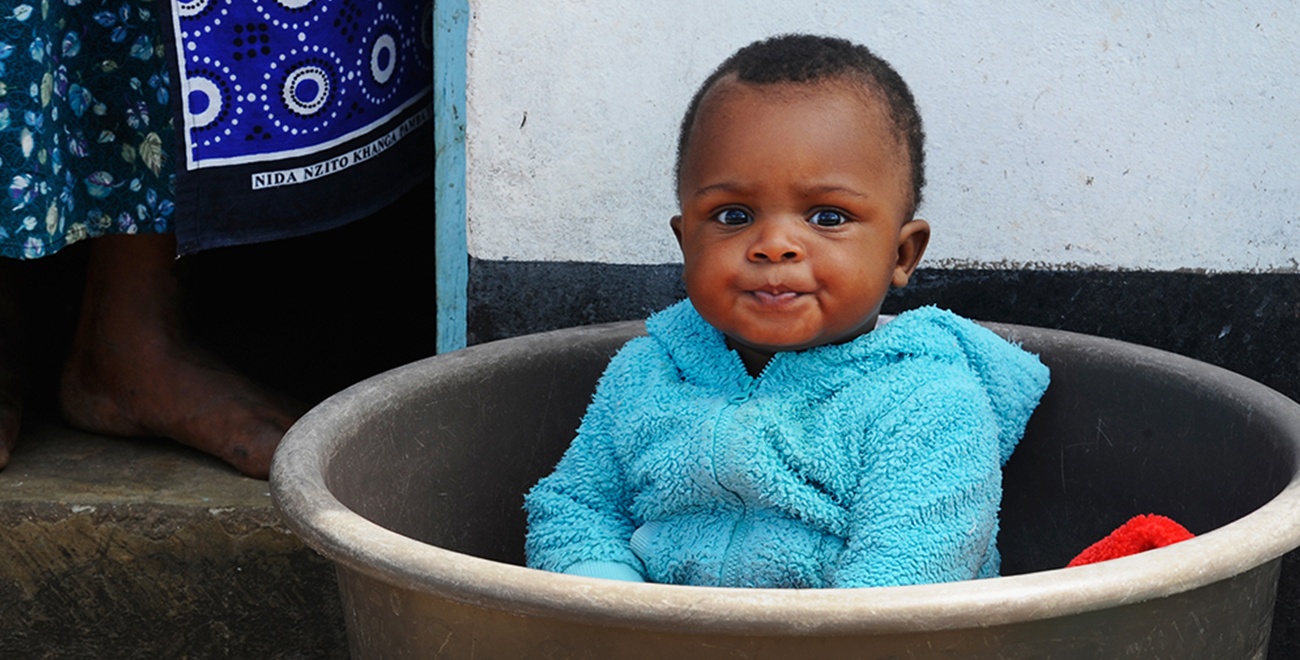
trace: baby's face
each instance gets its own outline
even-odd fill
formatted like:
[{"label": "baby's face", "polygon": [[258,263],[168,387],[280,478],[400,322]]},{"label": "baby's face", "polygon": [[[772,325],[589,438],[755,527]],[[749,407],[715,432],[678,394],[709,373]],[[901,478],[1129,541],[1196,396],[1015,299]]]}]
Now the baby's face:
[{"label": "baby's face", "polygon": [[907,156],[883,111],[848,82],[759,86],[725,79],[709,92],[698,114],[683,162],[679,192],[682,214],[671,221],[683,252],[687,293],[703,318],[727,335],[738,349],[760,355],[848,341],[873,328],[888,288],[906,284],[928,240],[928,224],[910,218],[910,173]]}]

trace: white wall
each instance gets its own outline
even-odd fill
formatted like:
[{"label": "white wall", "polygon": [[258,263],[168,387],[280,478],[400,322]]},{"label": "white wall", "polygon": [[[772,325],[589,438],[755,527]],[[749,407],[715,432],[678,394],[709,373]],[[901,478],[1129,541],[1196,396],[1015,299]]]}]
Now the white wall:
[{"label": "white wall", "polygon": [[732,0],[681,2],[566,0],[473,0],[468,52],[467,181],[470,255],[482,259],[591,261],[647,264],[679,261],[666,221],[675,211],[671,174],[678,121],[693,90],[723,58],[754,39],[782,32],[803,31],[843,36],[867,45],[894,65],[912,87],[927,123],[929,184],[921,213],[936,229],[924,266],[1078,268],[1268,272],[1300,270],[1300,11],[1295,1],[1262,8],[1237,3],[1008,1],[980,3]]}]

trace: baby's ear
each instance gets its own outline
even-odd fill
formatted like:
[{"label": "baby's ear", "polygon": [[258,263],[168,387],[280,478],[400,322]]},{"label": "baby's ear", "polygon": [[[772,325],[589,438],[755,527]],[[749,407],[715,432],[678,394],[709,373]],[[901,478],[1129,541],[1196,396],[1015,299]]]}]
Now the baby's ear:
[{"label": "baby's ear", "polygon": [[892,286],[899,288],[906,286],[919,263],[928,244],[930,236],[930,226],[926,221],[919,219],[913,219],[903,224],[900,229],[898,247],[898,258],[892,280]]},{"label": "baby's ear", "polygon": [[675,215],[670,220],[670,226],[680,247],[682,243],[682,219],[680,215]]}]

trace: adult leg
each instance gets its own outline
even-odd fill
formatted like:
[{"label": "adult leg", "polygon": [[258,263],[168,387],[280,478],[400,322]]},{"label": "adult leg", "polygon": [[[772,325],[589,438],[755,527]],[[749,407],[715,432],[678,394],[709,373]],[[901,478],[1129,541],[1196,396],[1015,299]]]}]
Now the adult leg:
[{"label": "adult leg", "polygon": [[223,459],[247,475],[266,479],[274,449],[295,418],[288,405],[185,340],[180,321],[180,287],[172,271],[175,255],[174,234],[103,236],[92,245],[83,305],[70,356],[64,368],[60,396],[65,418],[73,425],[89,431],[113,435],[168,437]]},{"label": "adult leg", "polygon": [[10,454],[15,445],[20,428],[26,390],[25,367],[23,360],[25,354],[23,322],[18,303],[19,297],[16,268],[17,262],[10,260],[0,260],[0,470],[8,464]]}]

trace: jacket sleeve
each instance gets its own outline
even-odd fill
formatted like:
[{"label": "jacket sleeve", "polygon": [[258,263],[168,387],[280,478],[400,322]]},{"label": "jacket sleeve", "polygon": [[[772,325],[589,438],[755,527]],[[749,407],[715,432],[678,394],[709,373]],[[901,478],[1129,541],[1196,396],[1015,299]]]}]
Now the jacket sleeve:
[{"label": "jacket sleeve", "polygon": [[948,314],[937,318],[945,327],[945,331],[960,348],[964,360],[977,377],[991,407],[998,433],[1002,464],[1007,461],[1024,433],[1025,426],[1047,388],[1050,380],[1049,370],[1036,356],[1011,343],[987,329],[963,318]]},{"label": "jacket sleeve", "polygon": [[940,365],[901,402],[864,433],[861,459],[863,468],[851,509],[849,537],[833,582],[839,587],[893,586],[972,579],[997,571],[996,539],[1001,490],[1001,452],[997,421],[978,379],[952,365]]},{"label": "jacket sleeve", "polygon": [[574,440],[552,474],[542,479],[524,498],[528,518],[528,530],[525,546],[528,566],[548,571],[643,582],[643,565],[630,548],[630,538],[636,527],[630,513],[631,495],[616,449],[626,398],[627,369],[631,360],[626,346],[606,370]]}]

